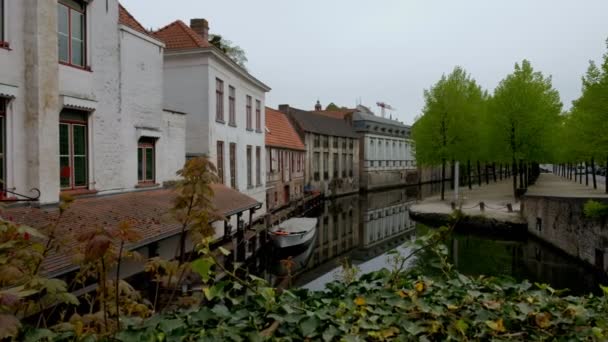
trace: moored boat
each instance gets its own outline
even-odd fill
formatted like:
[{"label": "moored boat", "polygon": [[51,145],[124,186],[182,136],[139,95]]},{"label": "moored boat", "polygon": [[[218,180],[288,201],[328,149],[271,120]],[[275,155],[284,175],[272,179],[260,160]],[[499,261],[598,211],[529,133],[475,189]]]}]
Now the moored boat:
[{"label": "moored boat", "polygon": [[315,218],[291,218],[270,229],[269,235],[276,247],[283,248],[292,247],[306,244],[311,242],[316,233],[317,219]]}]

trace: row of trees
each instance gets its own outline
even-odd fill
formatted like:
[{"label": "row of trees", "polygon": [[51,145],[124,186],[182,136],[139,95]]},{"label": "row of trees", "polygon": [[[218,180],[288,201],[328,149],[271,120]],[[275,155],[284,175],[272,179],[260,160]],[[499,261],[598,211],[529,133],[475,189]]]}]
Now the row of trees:
[{"label": "row of trees", "polygon": [[[582,79],[582,94],[580,98],[574,101],[571,111],[564,114],[560,123],[556,140],[557,147],[554,152],[554,161],[558,166],[557,170],[561,175],[576,179],[577,173],[582,183],[582,174],[585,174],[587,184],[589,183],[588,174],[588,167],[592,169],[593,185],[597,189],[596,172],[596,166],[598,162],[602,164],[608,163],[608,134],[606,134],[608,127],[608,53],[603,56],[603,60],[600,66],[591,61],[586,74]],[[606,191],[608,194],[608,182],[606,182]]]},{"label": "row of trees", "polygon": [[608,135],[604,133],[608,127],[608,53],[600,68],[591,62],[587,75],[583,77],[583,92],[581,97],[574,102],[571,111],[563,113],[559,93],[552,86],[551,77],[534,70],[530,62],[526,60],[516,64],[513,72],[502,80],[492,94],[483,89],[464,69],[457,67],[448,75],[443,77],[428,90],[424,92],[425,106],[413,129],[417,162],[421,165],[442,167],[442,199],[444,199],[446,164],[458,161],[466,167],[470,178],[471,161],[488,165],[509,165],[513,179],[513,190],[516,195],[518,189],[527,187],[530,170],[539,163],[549,163],[571,165],[584,162],[591,166],[601,158],[605,161],[608,156]]}]

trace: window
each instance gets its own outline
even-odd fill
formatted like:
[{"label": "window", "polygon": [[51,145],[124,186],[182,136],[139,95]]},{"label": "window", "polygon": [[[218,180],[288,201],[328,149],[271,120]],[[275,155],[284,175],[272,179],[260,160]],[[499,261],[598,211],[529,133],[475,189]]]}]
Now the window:
[{"label": "window", "polygon": [[323,136],[323,147],[325,148],[329,148],[329,137],[327,136]]},{"label": "window", "polygon": [[261,132],[261,102],[260,100],[256,100],[256,130],[257,132]]},{"label": "window", "polygon": [[337,150],[338,146],[338,138],[336,137],[332,137],[332,144],[333,148],[336,148]]},{"label": "window", "polygon": [[339,176],[339,157],[338,153],[334,153],[333,156],[333,178],[338,178]]},{"label": "window", "polygon": [[328,180],[329,178],[329,153],[325,152],[323,158],[323,168],[324,174],[323,172],[324,178],[324,180]]},{"label": "window", "polygon": [[230,86],[229,87],[229,125],[236,126],[236,102],[235,104],[236,98],[236,91],[234,87]]},{"label": "window", "polygon": [[300,172],[301,170],[301,162],[302,154],[300,153],[296,153],[297,172]]},{"label": "window", "polygon": [[347,166],[347,156],[346,154],[342,154],[342,178],[346,178],[347,172],[346,168]]},{"label": "window", "polygon": [[252,130],[252,98],[251,96],[247,96],[246,101],[246,129],[248,130]]},{"label": "window", "polygon": [[217,172],[220,184],[224,184],[224,142],[222,141],[217,141]]},{"label": "window", "polygon": [[261,186],[262,185],[261,178],[261,149],[260,147],[256,147],[256,184],[257,186]]},{"label": "window", "polygon": [[313,164],[314,180],[317,181],[321,180],[320,179],[320,155],[319,151],[314,153]]},{"label": "window", "polygon": [[60,62],[71,65],[81,67],[85,67],[85,53],[86,49],[85,38],[85,6],[83,1],[71,0],[60,0],[58,4],[58,53]]},{"label": "window", "polygon": [[218,78],[216,78],[216,121],[222,122],[223,124],[224,120],[224,84],[222,80]]},{"label": "window", "polygon": [[155,140],[151,138],[140,138],[138,145],[138,183],[155,183]]},{"label": "window", "polygon": [[352,150],[354,146],[354,139],[349,139],[349,149]]},{"label": "window", "polygon": [[320,146],[320,136],[318,135],[314,135],[313,139],[313,143],[315,148],[319,148]]},{"label": "window", "polygon": [[345,149],[346,149],[346,138],[343,138],[342,141],[342,148]]},{"label": "window", "polygon": [[353,154],[350,154],[349,157],[349,162],[348,167],[349,173],[349,177],[353,177],[354,159],[354,158]]},{"label": "window", "polygon": [[234,143],[230,143],[229,147],[230,159],[230,184],[233,189],[237,189],[236,176],[236,144]]},{"label": "window", "polygon": [[60,183],[61,189],[67,190],[71,189],[88,188],[88,154],[87,152],[88,148],[87,143],[88,139],[87,128],[87,112],[72,110],[63,110],[60,115],[59,133],[60,153]]},{"label": "window", "polygon": [[[6,189],[6,142],[6,108],[7,100],[0,98],[0,190]],[[2,1],[0,0],[0,6],[2,6]]]},{"label": "window", "polygon": [[246,148],[247,168],[247,184],[248,188],[252,188],[253,187],[252,168],[252,148],[249,144]]},{"label": "window", "polygon": [[[0,0],[0,48],[2,47],[6,47],[10,46],[6,42],[7,38],[6,37],[4,28],[5,24],[4,15],[4,0]],[[2,100],[0,100],[0,101],[4,101]]]}]

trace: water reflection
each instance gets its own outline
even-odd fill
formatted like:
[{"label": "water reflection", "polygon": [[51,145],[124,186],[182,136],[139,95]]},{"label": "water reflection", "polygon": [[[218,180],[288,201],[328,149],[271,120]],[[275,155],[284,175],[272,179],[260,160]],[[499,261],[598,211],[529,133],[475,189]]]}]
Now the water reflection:
[{"label": "water reflection", "polygon": [[[410,220],[408,209],[416,200],[436,192],[439,187],[435,184],[421,187],[411,187],[344,197],[326,201],[311,215],[319,219],[317,234],[313,243],[298,250],[270,250],[267,256],[265,275],[268,280],[276,284],[290,280],[288,285],[300,286],[312,289],[322,289],[326,283],[335,280],[341,271],[340,262],[346,258],[364,273],[389,267],[386,252],[396,248],[404,254],[409,254],[409,249],[403,246],[403,242],[425,232],[429,229]],[[566,255],[532,238],[522,241],[512,241],[468,234],[455,234],[447,243],[452,261],[461,273],[473,275],[507,275],[519,280],[547,283],[556,288],[570,288],[574,294],[597,292],[599,283],[606,283],[605,279]],[[414,260],[419,265],[425,267],[431,263],[431,255],[427,253]]]}]

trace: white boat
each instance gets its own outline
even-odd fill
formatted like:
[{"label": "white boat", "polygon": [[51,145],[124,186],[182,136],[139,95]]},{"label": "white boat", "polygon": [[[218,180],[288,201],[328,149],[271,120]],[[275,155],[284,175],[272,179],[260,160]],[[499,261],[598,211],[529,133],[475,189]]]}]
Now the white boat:
[{"label": "white boat", "polygon": [[316,233],[317,219],[315,218],[291,218],[270,229],[269,235],[276,247],[284,248],[302,245],[311,242]]}]

